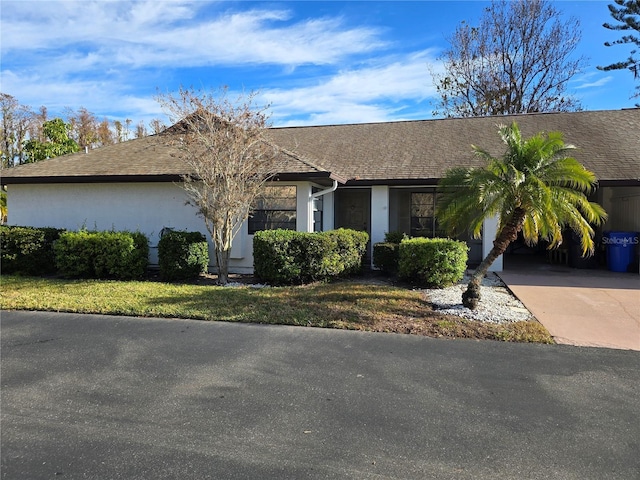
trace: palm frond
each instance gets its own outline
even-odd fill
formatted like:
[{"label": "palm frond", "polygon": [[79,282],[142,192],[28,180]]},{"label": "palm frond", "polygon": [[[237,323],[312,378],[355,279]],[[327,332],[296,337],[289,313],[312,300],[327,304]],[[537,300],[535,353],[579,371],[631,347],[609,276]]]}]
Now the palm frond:
[{"label": "palm frond", "polygon": [[594,173],[587,170],[571,155],[577,147],[565,143],[561,132],[540,133],[524,140],[516,122],[509,125],[498,125],[499,134],[506,148],[502,157],[495,157],[488,151],[477,146],[472,146],[475,155],[487,163],[484,168],[455,168],[449,171],[438,185],[441,195],[436,211],[439,222],[451,232],[460,232],[466,228],[475,238],[481,233],[484,219],[498,215],[499,221],[499,230],[513,220],[514,211],[525,212],[520,228],[526,241],[531,244],[537,243],[540,238],[547,240],[551,248],[561,243],[563,229],[570,228],[580,237],[583,254],[593,251],[593,227],[601,224],[606,218],[606,213],[600,205],[588,201],[587,196],[597,187],[597,179]]}]

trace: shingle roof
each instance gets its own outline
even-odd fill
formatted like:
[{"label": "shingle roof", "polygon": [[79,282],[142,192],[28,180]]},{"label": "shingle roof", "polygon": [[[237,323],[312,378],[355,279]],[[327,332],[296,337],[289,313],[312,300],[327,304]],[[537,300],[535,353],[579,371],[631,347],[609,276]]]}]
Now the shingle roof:
[{"label": "shingle roof", "polygon": [[481,166],[480,159],[474,158],[471,145],[477,145],[499,157],[505,150],[498,134],[497,124],[518,123],[525,138],[540,132],[562,131],[566,142],[577,146],[574,156],[589,169],[595,172],[601,180],[640,180],[640,108],[627,110],[515,115],[500,117],[487,117],[308,127],[298,127],[273,129],[272,135],[276,143],[306,155],[313,155],[318,163],[328,170],[337,172],[349,179],[358,179],[362,182],[412,179],[438,179],[452,166]]},{"label": "shingle roof", "polygon": [[[435,182],[452,166],[480,166],[479,160],[472,155],[471,144],[477,145],[497,156],[505,150],[497,134],[497,125],[517,121],[525,137],[541,132],[562,131],[566,142],[578,146],[575,157],[596,174],[601,181],[630,181],[640,184],[640,108],[626,110],[515,115],[507,116],[304,127],[272,128],[269,133],[273,142],[284,149],[279,160],[279,172],[289,176],[330,176],[354,183]],[[114,181],[133,180],[143,181],[177,179],[187,170],[160,134],[53,159],[3,170],[2,184],[19,183],[97,180],[101,179]]]},{"label": "shingle roof", "polygon": [[[49,183],[64,182],[105,181],[176,181],[189,172],[188,166],[177,156],[178,150],[170,145],[167,136],[163,133],[91,150],[53,158],[48,160],[2,170],[2,184],[21,183]],[[277,162],[278,171],[288,174],[329,177],[331,173],[316,165],[309,159],[300,154],[282,149]]]}]

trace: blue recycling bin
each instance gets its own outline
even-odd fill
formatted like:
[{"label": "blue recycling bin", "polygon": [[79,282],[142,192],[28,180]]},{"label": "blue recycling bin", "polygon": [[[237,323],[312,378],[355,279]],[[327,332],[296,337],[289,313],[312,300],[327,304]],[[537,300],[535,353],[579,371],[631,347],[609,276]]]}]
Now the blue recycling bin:
[{"label": "blue recycling bin", "polygon": [[635,260],[635,250],[636,246],[639,242],[639,236],[638,232],[628,232],[613,231],[609,232],[604,232],[603,241],[606,245],[607,251],[607,264],[610,271],[617,272],[627,272],[630,266]]}]

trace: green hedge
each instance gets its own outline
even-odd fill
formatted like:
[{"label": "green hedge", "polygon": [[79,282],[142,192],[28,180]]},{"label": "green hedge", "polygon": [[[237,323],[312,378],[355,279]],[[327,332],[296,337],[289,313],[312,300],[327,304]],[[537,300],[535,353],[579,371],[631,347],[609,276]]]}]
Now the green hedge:
[{"label": "green hedge", "polygon": [[340,229],[335,231],[312,233],[283,230],[268,230],[257,232],[253,238],[254,273],[257,277],[269,283],[278,285],[307,283],[313,281],[326,280],[359,272],[368,241],[368,233],[352,230]]},{"label": "green hedge", "polygon": [[373,245],[373,263],[376,268],[389,275],[394,275],[398,272],[399,254],[399,243],[393,243],[381,242]]},{"label": "green hedge", "polygon": [[406,233],[398,231],[394,231],[390,232],[385,232],[384,242],[382,243],[389,243],[400,244],[402,241],[410,238]]},{"label": "green hedge", "polygon": [[38,275],[54,273],[56,269],[53,244],[64,230],[53,228],[44,228],[13,226],[2,225],[0,229],[0,262],[3,273],[19,273],[27,275]]},{"label": "green hedge", "polygon": [[438,238],[415,238],[402,241],[399,247],[399,264],[398,273],[400,277],[423,286],[441,288],[451,285],[462,279],[466,268],[468,247],[464,242],[454,240]]},{"label": "green hedge", "polygon": [[148,262],[148,240],[144,234],[137,232],[124,232],[106,231],[100,232],[81,230],[76,232],[63,232],[54,245],[54,249],[57,268],[60,274],[67,277],[129,279],[140,278],[144,276]]},{"label": "green hedge", "polygon": [[397,231],[385,233],[384,242],[380,242],[373,245],[373,262],[374,266],[383,272],[390,275],[394,275],[398,273],[399,251],[399,245],[402,241],[410,238],[406,233]]},{"label": "green hedge", "polygon": [[209,262],[209,256],[207,238],[201,232],[169,231],[163,234],[158,244],[158,250],[160,274],[163,279],[168,281],[189,279],[194,278],[207,271]]}]

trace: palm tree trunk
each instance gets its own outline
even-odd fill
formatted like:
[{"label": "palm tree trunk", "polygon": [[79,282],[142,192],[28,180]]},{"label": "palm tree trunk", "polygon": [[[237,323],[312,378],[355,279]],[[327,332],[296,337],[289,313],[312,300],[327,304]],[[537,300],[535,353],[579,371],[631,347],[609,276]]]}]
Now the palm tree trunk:
[{"label": "palm tree trunk", "polygon": [[472,275],[466,291],[464,292],[462,297],[463,305],[472,310],[476,309],[480,300],[480,288],[481,282],[493,262],[501,255],[505,252],[510,243],[516,239],[524,221],[525,211],[520,208],[516,208],[513,213],[511,218],[503,227],[493,243],[493,247],[477,268]]}]

